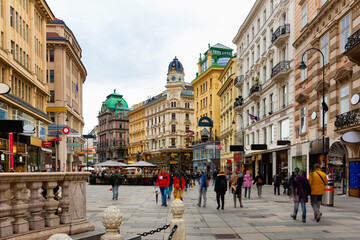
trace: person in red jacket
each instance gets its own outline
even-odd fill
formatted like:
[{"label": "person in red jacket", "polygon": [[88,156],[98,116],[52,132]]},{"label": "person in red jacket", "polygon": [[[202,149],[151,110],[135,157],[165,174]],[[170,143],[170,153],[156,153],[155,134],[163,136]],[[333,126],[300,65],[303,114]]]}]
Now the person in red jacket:
[{"label": "person in red jacket", "polygon": [[182,192],[185,187],[185,179],[182,173],[178,170],[177,170],[175,175],[174,178],[174,193],[175,199],[179,199],[183,200],[183,196]]},{"label": "person in red jacket", "polygon": [[158,176],[156,185],[159,186],[162,197],[162,206],[167,206],[167,195],[166,190],[168,189],[170,182],[170,178],[165,169],[162,169],[160,174]]}]

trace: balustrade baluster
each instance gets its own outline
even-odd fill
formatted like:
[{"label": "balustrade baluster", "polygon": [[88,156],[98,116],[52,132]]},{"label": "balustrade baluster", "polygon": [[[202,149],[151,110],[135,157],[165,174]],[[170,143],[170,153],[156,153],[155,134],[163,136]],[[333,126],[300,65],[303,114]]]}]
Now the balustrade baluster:
[{"label": "balustrade baluster", "polygon": [[30,194],[29,211],[31,215],[30,219],[29,220],[29,225],[31,230],[37,230],[45,228],[45,222],[44,218],[40,216],[44,205],[44,203],[40,201],[39,189],[41,188],[42,184],[42,182],[31,182],[27,184],[27,186],[30,190]]},{"label": "balustrade baluster", "polygon": [[25,197],[23,191],[23,190],[26,186],[26,183],[22,182],[19,182],[11,184],[11,189],[13,190],[14,194],[14,201],[15,201],[12,208],[12,214],[15,219],[12,223],[13,225],[13,232],[16,233],[24,233],[28,231],[29,231],[29,223],[25,218],[27,214],[28,210],[28,204],[27,204],[23,201]]},{"label": "balustrade baluster", "polygon": [[46,210],[45,223],[46,227],[52,227],[56,226],[60,224],[60,221],[59,216],[55,215],[55,213],[58,207],[59,203],[59,202],[54,199],[54,195],[53,190],[57,185],[57,182],[47,182],[44,184],[44,188],[48,191],[47,192],[46,198],[44,202],[44,209]]},{"label": "balustrade baluster", "polygon": [[13,235],[13,228],[11,223],[7,221],[8,217],[10,217],[12,208],[11,206],[7,204],[6,191],[10,190],[10,184],[8,183],[0,183],[0,238],[2,238]]},{"label": "balustrade baluster", "polygon": [[61,224],[66,224],[71,222],[71,217],[69,213],[69,207],[70,203],[69,196],[69,181],[63,181],[61,184],[62,194],[62,198],[60,201],[60,206],[62,210],[62,212],[60,215],[60,220]]}]

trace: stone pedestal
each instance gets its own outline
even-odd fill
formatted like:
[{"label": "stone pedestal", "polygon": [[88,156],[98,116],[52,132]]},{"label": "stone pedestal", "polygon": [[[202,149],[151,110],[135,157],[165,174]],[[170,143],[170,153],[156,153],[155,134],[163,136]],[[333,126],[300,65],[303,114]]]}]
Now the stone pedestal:
[{"label": "stone pedestal", "polygon": [[46,182],[44,186],[46,188],[47,192],[46,200],[44,202],[44,209],[46,210],[45,223],[46,227],[54,227],[60,225],[60,221],[59,216],[55,215],[55,213],[58,207],[59,203],[54,198],[53,189],[57,186],[57,182]]},{"label": "stone pedestal", "polygon": [[175,225],[177,225],[177,229],[174,234],[173,237],[173,239],[178,240],[185,240],[186,238],[186,223],[182,216],[185,210],[185,204],[179,199],[175,199],[171,204],[171,211],[173,215],[173,219],[170,222],[170,233],[171,231]]},{"label": "stone pedestal", "polygon": [[29,220],[29,224],[30,230],[37,230],[45,228],[45,219],[40,216],[44,205],[44,203],[39,200],[40,196],[38,190],[41,188],[42,184],[41,182],[31,182],[27,184],[27,186],[30,190],[30,194],[29,211],[31,215]]},{"label": "stone pedestal", "polygon": [[124,240],[123,236],[119,234],[119,228],[122,222],[122,214],[119,208],[118,208],[114,206],[111,206],[106,208],[102,217],[102,221],[104,226],[106,229],[106,234],[101,237],[101,240]]},{"label": "stone pedestal", "polygon": [[14,203],[12,209],[12,214],[15,219],[12,223],[13,225],[13,229],[14,233],[24,233],[29,231],[29,225],[28,221],[24,220],[28,212],[28,204],[24,203],[24,196],[22,190],[26,187],[26,183],[24,182],[18,182],[20,183],[15,183],[11,185],[11,189],[13,190],[14,194]]},{"label": "stone pedestal", "polygon": [[10,188],[10,184],[8,183],[0,183],[0,239],[5,237],[13,235],[13,228],[11,223],[9,222],[7,222],[7,220],[11,213],[12,207],[7,204],[7,200],[5,194]]}]

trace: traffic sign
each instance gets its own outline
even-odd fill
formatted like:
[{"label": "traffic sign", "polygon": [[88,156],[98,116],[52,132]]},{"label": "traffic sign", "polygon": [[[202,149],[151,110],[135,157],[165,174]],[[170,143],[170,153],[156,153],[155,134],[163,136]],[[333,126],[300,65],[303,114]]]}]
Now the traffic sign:
[{"label": "traffic sign", "polygon": [[62,133],[65,134],[69,134],[70,132],[70,131],[69,127],[63,127],[62,129]]}]

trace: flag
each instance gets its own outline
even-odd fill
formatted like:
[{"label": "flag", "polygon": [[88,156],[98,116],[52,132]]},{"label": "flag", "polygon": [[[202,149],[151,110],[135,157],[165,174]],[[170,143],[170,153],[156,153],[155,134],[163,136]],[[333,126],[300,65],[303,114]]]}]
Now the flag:
[{"label": "flag", "polygon": [[253,120],[258,121],[258,117],[249,113],[249,116],[251,120]]},{"label": "flag", "polygon": [[220,150],[223,150],[221,144],[219,144],[217,145]]}]

